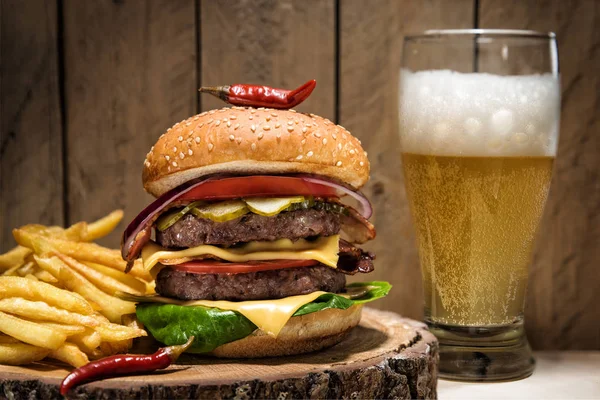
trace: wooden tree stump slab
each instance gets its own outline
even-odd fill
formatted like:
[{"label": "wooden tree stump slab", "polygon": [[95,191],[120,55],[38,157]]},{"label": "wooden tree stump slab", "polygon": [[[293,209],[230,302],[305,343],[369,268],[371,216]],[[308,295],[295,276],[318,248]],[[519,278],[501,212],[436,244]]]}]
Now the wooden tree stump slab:
[{"label": "wooden tree stump slab", "polygon": [[[125,399],[200,398],[214,399],[229,398],[241,399],[262,398],[290,399],[295,398],[403,398],[436,398],[438,354],[438,342],[422,323],[407,319],[393,313],[364,308],[361,322],[344,341],[333,347],[320,352],[296,356],[247,360],[236,360],[194,356],[185,356],[166,370],[147,375],[113,378],[83,385],[72,391],[69,398]],[[27,367],[0,366],[0,398],[59,398],[58,386],[69,370],[63,366],[47,363],[37,363]]]}]

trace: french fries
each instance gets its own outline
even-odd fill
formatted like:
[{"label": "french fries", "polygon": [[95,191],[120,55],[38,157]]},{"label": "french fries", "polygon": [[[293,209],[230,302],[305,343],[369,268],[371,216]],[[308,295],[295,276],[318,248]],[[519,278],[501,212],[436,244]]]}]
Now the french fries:
[{"label": "french fries", "polygon": [[47,349],[55,350],[61,346],[66,340],[66,335],[58,330],[26,320],[18,318],[12,315],[0,311],[0,331],[17,339],[22,342]]},{"label": "french fries", "polygon": [[0,344],[0,364],[13,365],[18,365],[27,364],[38,361],[46,357],[50,352],[50,350],[43,348],[23,343],[11,343],[7,344]]},{"label": "french fries", "polygon": [[91,242],[110,233],[119,223],[123,217],[122,210],[117,210],[92,223],[80,222],[65,228],[54,226],[28,225],[12,230],[18,246],[4,254],[0,254],[0,364],[22,365],[50,358],[78,367],[86,364],[89,360],[128,351],[134,338],[147,335],[135,318],[135,303],[120,299],[113,296],[116,291],[141,295],[153,291],[154,281],[138,261],[128,275],[124,273],[126,264],[122,259],[118,250],[105,248]]}]

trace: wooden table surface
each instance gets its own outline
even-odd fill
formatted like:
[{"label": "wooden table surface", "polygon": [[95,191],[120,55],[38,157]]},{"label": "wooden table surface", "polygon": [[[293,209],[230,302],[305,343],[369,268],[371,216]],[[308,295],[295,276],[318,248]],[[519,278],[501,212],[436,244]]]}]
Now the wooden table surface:
[{"label": "wooden table surface", "polygon": [[536,368],[532,376],[526,379],[518,381],[501,383],[466,383],[443,380],[439,380],[438,387],[438,395],[441,400],[460,399],[518,399],[522,398],[533,399],[600,399],[600,351],[572,351],[568,352],[535,352]]}]

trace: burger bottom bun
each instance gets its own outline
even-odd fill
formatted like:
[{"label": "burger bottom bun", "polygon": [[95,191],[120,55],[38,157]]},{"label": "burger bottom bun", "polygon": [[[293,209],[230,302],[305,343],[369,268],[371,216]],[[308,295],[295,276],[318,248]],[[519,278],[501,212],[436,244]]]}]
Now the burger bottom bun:
[{"label": "burger bottom bun", "polygon": [[250,335],[242,339],[222,345],[213,350],[211,354],[223,358],[255,358],[301,354],[315,351],[335,345],[344,339],[350,331],[354,327],[360,322],[362,305],[355,305],[346,310],[336,309],[329,309],[301,316],[291,318],[281,331],[277,339],[258,329]]}]

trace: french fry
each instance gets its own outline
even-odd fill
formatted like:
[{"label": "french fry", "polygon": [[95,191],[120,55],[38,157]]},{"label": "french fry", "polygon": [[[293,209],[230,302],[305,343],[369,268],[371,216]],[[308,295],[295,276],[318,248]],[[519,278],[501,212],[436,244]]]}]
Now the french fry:
[{"label": "french fry", "polygon": [[101,308],[101,312],[112,322],[120,322],[121,316],[135,311],[135,304],[118,299],[105,293],[96,287],[80,274],[75,271],[60,259],[56,257],[46,258],[40,257],[36,257],[36,261],[40,267],[47,270],[57,278],[66,288],[79,294],[87,300],[98,304]]},{"label": "french fry", "polygon": [[87,225],[87,234],[85,238],[86,241],[93,241],[99,238],[107,235],[114,230],[123,218],[123,210],[115,210],[106,216],[94,222]]},{"label": "french fry", "polygon": [[90,262],[84,262],[82,263],[104,275],[112,278],[117,280],[130,288],[126,292],[130,293],[146,293],[146,283],[130,275],[115,269],[107,267],[106,266]]},{"label": "french fry", "polygon": [[17,272],[17,270],[23,265],[17,265],[3,272],[2,276],[19,276]]},{"label": "french fry", "polygon": [[13,365],[21,365],[39,361],[46,357],[51,351],[47,349],[23,343],[4,343],[0,345],[0,364]]},{"label": "french fry", "polygon": [[55,284],[59,282],[55,277],[46,271],[38,268],[38,270],[32,274],[39,280],[50,284]]},{"label": "french fry", "polygon": [[24,278],[32,281],[39,281],[37,277],[36,278],[33,274],[29,273],[28,274],[24,276]]},{"label": "french fry", "polygon": [[24,264],[27,255],[31,254],[31,249],[21,246],[17,246],[6,253],[0,255],[0,270],[5,270]]},{"label": "french fry", "polygon": [[20,267],[17,271],[17,275],[21,276],[22,277],[26,276],[28,274],[32,273],[34,270],[35,264],[32,262],[27,262],[27,263]]},{"label": "french fry", "polygon": [[89,327],[95,327],[101,325],[96,319],[88,315],[84,315],[57,308],[40,301],[31,301],[20,298],[7,298],[0,300],[0,311],[24,317],[33,320],[49,321],[73,325],[83,325]]},{"label": "french fry", "polygon": [[91,315],[94,311],[87,301],[81,297],[69,291],[57,288],[47,283],[21,279],[17,277],[4,276],[0,276],[0,298],[18,297],[29,300],[36,301],[43,301],[47,304],[80,314]]},{"label": "french fry", "polygon": [[89,360],[86,354],[82,351],[79,348],[76,344],[67,342],[62,345],[62,346],[48,354],[49,357],[66,363],[71,365],[76,368],[78,368],[88,363]]},{"label": "french fry", "polygon": [[44,321],[36,321],[36,323],[49,327],[62,332],[68,337],[75,335],[84,333],[86,331],[86,327],[82,325],[70,325]]},{"label": "french fry", "polygon": [[131,339],[138,337],[147,336],[146,331],[142,329],[133,327],[129,327],[116,324],[106,324],[94,328],[100,335],[103,342],[113,342]]},{"label": "french fry", "polygon": [[76,335],[69,337],[69,341],[76,344],[79,348],[87,354],[93,354],[100,345],[102,341],[101,335],[94,330],[88,328],[84,333]]},{"label": "french fry", "polygon": [[29,321],[1,312],[0,313],[0,331],[21,341],[32,345],[53,350],[57,349],[66,341],[66,335],[58,330]]},{"label": "french fry", "polygon": [[117,291],[133,293],[142,295],[144,293],[134,289],[109,276],[107,276],[84,264],[78,262],[72,258],[63,255],[59,253],[57,256],[74,270],[82,275],[99,289],[112,296]]}]

